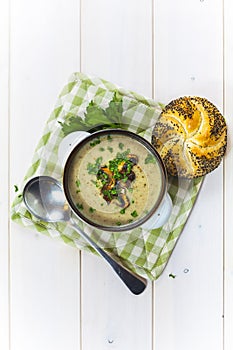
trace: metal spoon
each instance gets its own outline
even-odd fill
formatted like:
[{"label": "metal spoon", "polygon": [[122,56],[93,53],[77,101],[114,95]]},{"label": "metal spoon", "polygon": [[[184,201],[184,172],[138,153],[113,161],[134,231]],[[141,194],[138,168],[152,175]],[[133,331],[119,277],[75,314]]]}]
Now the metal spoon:
[{"label": "metal spoon", "polygon": [[29,181],[24,188],[23,195],[24,202],[29,211],[40,220],[48,222],[65,222],[71,226],[75,230],[105,259],[133,294],[137,295],[143,292],[147,284],[147,280],[135,274],[127,269],[117,262],[94,242],[74,221],[71,216],[71,211],[66,201],[64,193],[61,184],[54,178],[47,176],[38,176]]}]

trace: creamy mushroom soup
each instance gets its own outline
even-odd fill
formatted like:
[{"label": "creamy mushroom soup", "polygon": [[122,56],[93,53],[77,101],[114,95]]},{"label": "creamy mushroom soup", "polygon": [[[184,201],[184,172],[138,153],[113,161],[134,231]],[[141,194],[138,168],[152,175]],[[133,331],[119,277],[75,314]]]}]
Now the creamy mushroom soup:
[{"label": "creamy mushroom soup", "polygon": [[153,154],[143,145],[134,138],[127,135],[109,133],[97,137],[86,143],[79,149],[72,159],[69,169],[68,179],[69,192],[73,202],[82,216],[92,222],[100,226],[113,227],[127,225],[141,218],[149,212],[155,205],[161,195],[162,187],[162,173],[157,160]]}]

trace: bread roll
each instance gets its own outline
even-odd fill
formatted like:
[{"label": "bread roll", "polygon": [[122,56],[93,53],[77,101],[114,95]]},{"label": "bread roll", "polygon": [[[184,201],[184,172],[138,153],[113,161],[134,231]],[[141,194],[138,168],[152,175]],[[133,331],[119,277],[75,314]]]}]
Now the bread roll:
[{"label": "bread roll", "polygon": [[218,167],[225,152],[227,140],[227,129],[225,119],[214,105],[206,99],[201,97],[182,97],[170,102],[163,110],[160,115],[159,119],[154,128],[152,138],[152,143],[161,156],[168,171],[171,175],[189,178],[193,178],[203,176]]}]

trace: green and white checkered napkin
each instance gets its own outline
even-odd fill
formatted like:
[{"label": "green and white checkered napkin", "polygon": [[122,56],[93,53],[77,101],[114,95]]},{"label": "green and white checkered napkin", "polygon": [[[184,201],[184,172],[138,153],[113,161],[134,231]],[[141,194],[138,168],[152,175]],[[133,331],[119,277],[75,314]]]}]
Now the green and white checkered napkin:
[{"label": "green and white checkered napkin", "polygon": [[[115,93],[122,97],[123,105],[123,122],[127,125],[127,129],[137,133],[151,141],[153,127],[162,109],[161,104],[130,91],[125,90],[111,83],[96,77],[92,77],[79,73],[74,73],[60,95],[55,108],[47,122],[44,132],[35,151],[32,163],[23,181],[21,189],[30,178],[40,175],[48,175],[62,181],[62,169],[58,159],[58,147],[64,136],[61,123],[68,121],[71,115],[83,117],[87,107],[91,101],[96,102],[103,109],[107,108]],[[144,232],[140,227],[129,232],[117,233],[98,231],[77,220],[81,227],[100,245],[111,253],[119,257],[122,263],[133,271],[145,277],[152,279],[157,279],[164,269],[176,243],[188,218],[202,183],[202,178],[192,180],[180,179],[173,177],[169,177],[168,184],[168,190],[173,202],[173,209],[170,219],[162,228]],[[12,219],[26,226],[33,227],[39,231],[54,237],[59,237],[66,243],[78,248],[93,251],[81,237],[63,223],[52,224],[39,221],[26,210],[21,196],[17,195],[12,206]]]}]

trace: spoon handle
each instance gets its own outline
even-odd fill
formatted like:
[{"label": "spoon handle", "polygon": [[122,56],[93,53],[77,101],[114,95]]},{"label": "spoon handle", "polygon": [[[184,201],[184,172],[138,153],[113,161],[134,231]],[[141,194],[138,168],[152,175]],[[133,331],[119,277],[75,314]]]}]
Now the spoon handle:
[{"label": "spoon handle", "polygon": [[69,223],[71,227],[77,231],[90,245],[91,247],[95,249],[95,251],[99,253],[112,268],[117,274],[119,277],[133,294],[138,295],[142,293],[145,289],[147,285],[147,280],[142,277],[137,275],[130,271],[119,263],[117,262],[108,254],[100,247],[82,230],[80,228],[75,222],[71,219]]}]

